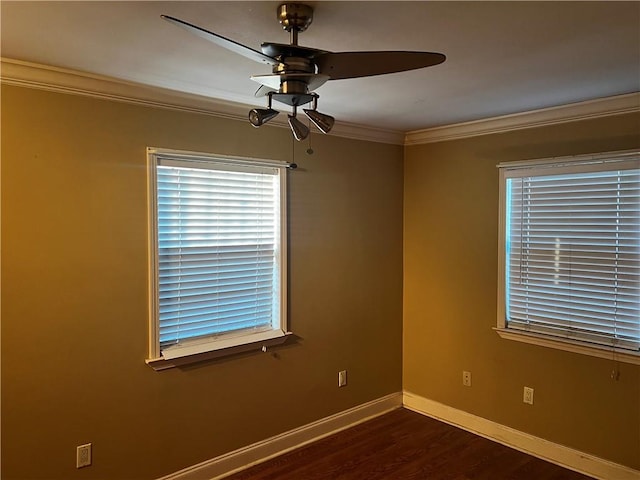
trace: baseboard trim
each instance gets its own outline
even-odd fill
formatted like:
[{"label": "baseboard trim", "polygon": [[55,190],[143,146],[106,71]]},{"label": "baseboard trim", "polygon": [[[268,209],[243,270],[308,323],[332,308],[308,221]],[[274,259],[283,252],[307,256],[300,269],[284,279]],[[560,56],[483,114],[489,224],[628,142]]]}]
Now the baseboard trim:
[{"label": "baseboard trim", "polygon": [[603,480],[640,480],[640,471],[635,470],[600,458],[514,429],[466,412],[405,391],[403,395],[403,406],[416,412],[436,419],[512,448],[575,471]]},{"label": "baseboard trim", "polygon": [[406,408],[539,458],[601,480],[640,480],[640,471],[537,437],[417,395],[405,390],[403,393],[394,393],[253,444],[214,458],[163,477],[157,480],[220,480],[230,475],[288,452],[401,407]]},{"label": "baseboard trim", "polygon": [[158,480],[199,480],[206,479],[217,480],[300,447],[388,412],[401,407],[403,397],[402,393],[398,392],[380,398],[278,435],[231,452],[163,477]]}]

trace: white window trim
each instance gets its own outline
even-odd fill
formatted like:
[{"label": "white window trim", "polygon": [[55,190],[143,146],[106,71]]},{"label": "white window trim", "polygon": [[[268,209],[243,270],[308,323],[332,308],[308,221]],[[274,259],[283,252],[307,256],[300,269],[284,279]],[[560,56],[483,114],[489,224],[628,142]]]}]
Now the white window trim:
[{"label": "white window trim", "polygon": [[156,170],[159,158],[208,162],[214,160],[235,166],[250,165],[284,169],[293,165],[286,162],[249,158],[245,158],[186,151],[147,147],[147,158],[148,182],[147,186],[149,255],[148,289],[149,295],[149,330],[148,357],[145,362],[156,370],[160,370],[249,351],[255,351],[284,343],[292,334],[287,327],[287,210],[286,206],[287,176],[283,171],[280,176],[280,242],[279,271],[281,283],[279,305],[280,313],[279,324],[276,328],[248,334],[240,332],[227,334],[217,338],[186,340],[180,348],[166,348],[161,352],[159,337],[159,310],[157,285],[158,261]]},{"label": "white window trim", "polygon": [[609,348],[605,346],[595,345],[589,345],[583,342],[576,341],[569,339],[561,339],[531,332],[513,330],[505,327],[496,327],[494,329],[499,336],[504,339],[540,346],[601,358],[638,365],[640,365],[640,355],[630,351],[617,348]]},{"label": "white window trim", "polygon": [[506,221],[506,188],[504,188],[506,180],[506,171],[513,169],[519,169],[553,167],[555,172],[561,173],[561,169],[565,166],[569,167],[578,163],[584,164],[600,164],[610,161],[619,162],[627,159],[638,161],[640,152],[636,150],[623,151],[589,155],[583,155],[501,163],[497,166],[500,172],[498,234],[498,277],[497,300],[497,325],[494,329],[501,338],[595,357],[604,358],[620,362],[640,365],[640,352],[635,352],[630,350],[593,344],[568,338],[555,337],[538,333],[529,332],[507,328],[505,299],[506,293],[505,277],[506,259],[506,241],[505,237]]}]

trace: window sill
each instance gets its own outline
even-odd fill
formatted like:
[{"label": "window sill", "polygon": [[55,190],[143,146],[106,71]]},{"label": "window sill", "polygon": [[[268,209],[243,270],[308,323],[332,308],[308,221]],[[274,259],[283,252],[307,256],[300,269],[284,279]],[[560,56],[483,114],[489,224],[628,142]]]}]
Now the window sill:
[{"label": "window sill", "polygon": [[157,371],[184,366],[195,363],[214,359],[251,351],[256,351],[285,343],[293,333],[284,331],[281,335],[264,339],[260,339],[240,345],[235,345],[199,353],[189,354],[172,358],[163,358],[163,357],[147,359],[146,363]]},{"label": "window sill", "polygon": [[640,352],[634,352],[627,350],[616,348],[609,348],[605,346],[591,345],[581,342],[569,339],[562,340],[540,334],[520,331],[516,331],[503,328],[494,328],[494,329],[499,336],[505,339],[567,351],[631,364],[640,365]]}]

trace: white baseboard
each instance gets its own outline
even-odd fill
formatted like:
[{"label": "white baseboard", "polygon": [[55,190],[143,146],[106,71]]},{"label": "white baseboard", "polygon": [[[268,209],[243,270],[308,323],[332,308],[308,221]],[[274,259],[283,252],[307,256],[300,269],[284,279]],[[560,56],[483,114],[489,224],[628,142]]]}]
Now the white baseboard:
[{"label": "white baseboard", "polygon": [[640,471],[635,470],[568,447],[551,442],[477,416],[405,391],[403,395],[403,407],[455,426],[504,445],[564,467],[603,480],[640,480]]},{"label": "white baseboard", "polygon": [[187,468],[164,477],[158,480],[198,480],[207,479],[216,480],[245,469],[249,467],[290,451],[393,410],[402,407],[403,394],[399,392],[369,402],[259,442]]},{"label": "white baseboard", "polygon": [[635,470],[565,446],[554,443],[414,394],[406,391],[402,393],[394,393],[267,439],[239,449],[163,477],[158,480],[200,480],[204,479],[217,480],[363,422],[402,406],[416,412],[436,419],[512,448],[556,464],[601,480],[640,480],[640,471]]}]

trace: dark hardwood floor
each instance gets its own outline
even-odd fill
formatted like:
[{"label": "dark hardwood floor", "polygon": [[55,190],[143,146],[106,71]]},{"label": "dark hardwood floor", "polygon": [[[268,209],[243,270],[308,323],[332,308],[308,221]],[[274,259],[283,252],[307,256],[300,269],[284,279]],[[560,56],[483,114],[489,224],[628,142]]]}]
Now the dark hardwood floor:
[{"label": "dark hardwood floor", "polygon": [[512,449],[462,430],[405,409],[399,409],[230,476],[224,480],[311,480],[328,479],[373,480],[381,479],[398,480],[410,479],[453,480],[585,480],[590,478]]}]

